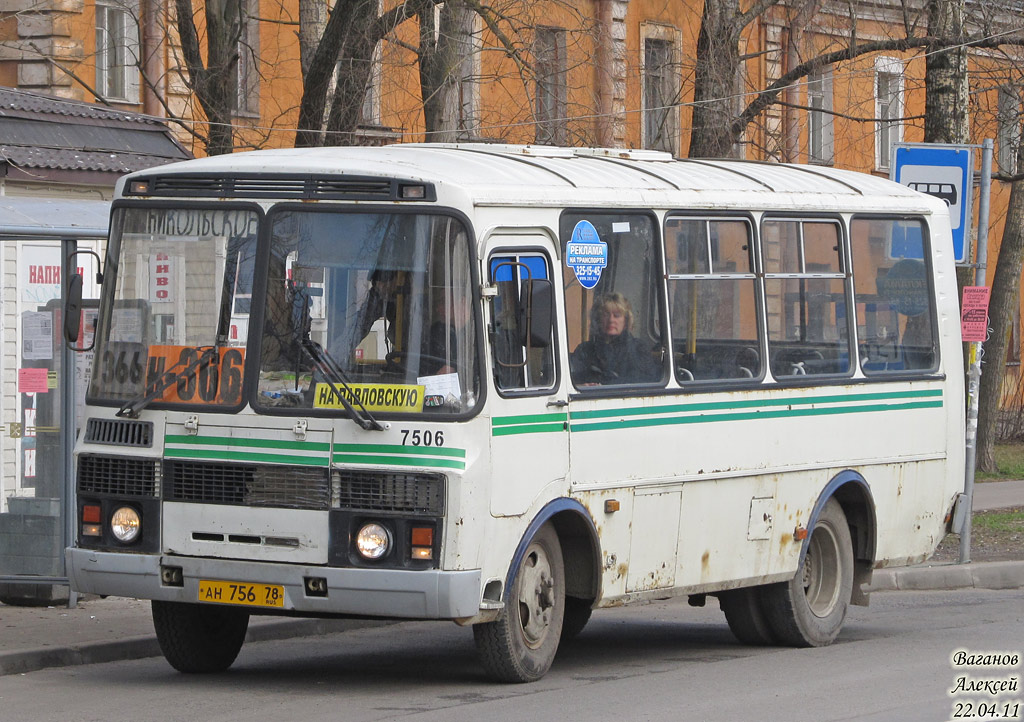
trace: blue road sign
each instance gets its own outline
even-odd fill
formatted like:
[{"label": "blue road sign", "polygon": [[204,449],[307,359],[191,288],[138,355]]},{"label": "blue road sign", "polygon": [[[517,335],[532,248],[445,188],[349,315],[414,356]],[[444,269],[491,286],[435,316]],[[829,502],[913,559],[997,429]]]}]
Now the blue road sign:
[{"label": "blue road sign", "polygon": [[[971,146],[935,144],[917,144],[901,143],[894,146],[891,178],[897,182],[943,200],[949,208],[956,262],[966,262],[969,233],[972,221],[971,204],[973,197],[973,158]],[[908,250],[893,247],[890,254],[896,257],[919,257],[923,249],[918,251],[916,256],[901,252]]]}]

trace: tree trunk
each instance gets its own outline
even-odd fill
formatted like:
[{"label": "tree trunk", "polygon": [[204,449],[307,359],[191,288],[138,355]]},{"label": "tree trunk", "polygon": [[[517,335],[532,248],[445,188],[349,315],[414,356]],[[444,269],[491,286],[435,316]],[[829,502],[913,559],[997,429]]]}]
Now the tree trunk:
[{"label": "tree trunk", "polygon": [[232,123],[237,87],[238,44],[242,25],[240,0],[207,0],[205,5],[207,51],[207,61],[204,67],[197,31],[193,21],[193,8],[191,0],[175,0],[176,17],[180,41],[190,85],[207,118],[209,129],[204,143],[208,156],[233,152],[233,130]]},{"label": "tree trunk", "polygon": [[302,77],[305,79],[319,43],[326,26],[327,0],[298,0],[300,58]]},{"label": "tree trunk", "polygon": [[[988,360],[983,366],[979,398],[979,419],[976,469],[988,472],[997,472],[994,450],[996,439],[996,429],[1005,370],[1005,362],[1014,314],[1019,302],[1020,279],[1024,262],[1024,181],[1019,180],[1012,183],[1003,236],[995,268],[990,301],[990,325],[993,331],[984,346],[985,356]],[[1018,149],[1018,167],[1024,167],[1024,147]]]},{"label": "tree trunk", "polygon": [[420,22],[420,36],[419,73],[423,103],[425,138],[427,142],[454,142],[457,138],[459,114],[459,66],[469,11],[458,2],[445,2],[439,12],[436,26],[433,0],[426,0],[418,11]]},{"label": "tree trunk", "polygon": [[737,19],[740,14],[738,0],[707,0],[704,4],[697,44],[693,110],[689,157],[728,157],[739,137],[732,129],[737,115],[736,84],[740,64]]},{"label": "tree trunk", "polygon": [[343,43],[338,61],[337,81],[328,115],[324,145],[355,145],[359,141],[356,134],[362,115],[362,108],[366,90],[372,76],[374,51],[381,36],[377,28],[377,0],[358,0],[352,4],[351,20],[348,27],[353,29]]},{"label": "tree trunk", "polygon": [[966,49],[962,44],[964,39],[964,0],[930,0],[928,8],[928,35],[935,39],[929,47],[926,57],[926,101],[924,127],[924,142],[935,143],[964,144],[969,142],[968,93]]}]

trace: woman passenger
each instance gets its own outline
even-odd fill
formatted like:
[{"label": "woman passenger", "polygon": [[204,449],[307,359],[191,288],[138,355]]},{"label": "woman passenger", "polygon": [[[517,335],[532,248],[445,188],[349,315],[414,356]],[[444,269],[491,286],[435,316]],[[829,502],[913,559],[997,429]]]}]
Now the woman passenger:
[{"label": "woman passenger", "polygon": [[649,348],[645,348],[631,333],[635,321],[630,301],[621,293],[613,292],[598,297],[592,307],[590,317],[591,338],[580,344],[570,356],[570,366],[573,382],[578,386],[601,384],[622,384],[654,382],[661,378],[661,370]]}]

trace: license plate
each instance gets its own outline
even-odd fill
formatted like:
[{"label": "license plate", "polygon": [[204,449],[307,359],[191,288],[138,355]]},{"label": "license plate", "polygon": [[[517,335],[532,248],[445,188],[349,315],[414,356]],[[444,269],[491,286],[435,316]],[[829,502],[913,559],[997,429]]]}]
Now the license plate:
[{"label": "license plate", "polygon": [[231,582],[215,580],[199,580],[198,602],[250,606],[284,608],[284,591],[283,586],[253,583]]}]

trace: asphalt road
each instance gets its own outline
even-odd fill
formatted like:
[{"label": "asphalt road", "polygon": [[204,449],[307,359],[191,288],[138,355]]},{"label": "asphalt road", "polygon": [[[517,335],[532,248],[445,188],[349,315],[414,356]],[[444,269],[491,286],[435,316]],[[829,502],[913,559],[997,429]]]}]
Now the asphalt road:
[{"label": "asphalt road", "polygon": [[[853,608],[838,643],[823,649],[754,648],[736,644],[714,602],[701,610],[677,601],[598,612],[574,644],[562,650],[549,676],[532,685],[497,685],[486,682],[475,660],[471,631],[448,623],[406,623],[310,638],[248,644],[229,673],[201,678],[177,674],[160,658],[44,670],[0,678],[0,718],[6,722],[72,722],[78,720],[200,720],[208,722],[407,720],[411,721],[676,720],[902,720],[948,720],[981,702],[1024,718],[1023,667],[954,669],[954,652],[1013,652],[1024,658],[1024,596],[1018,591],[965,591],[876,593],[869,608]],[[950,695],[960,676],[1018,678],[1017,691],[998,695]]]}]

